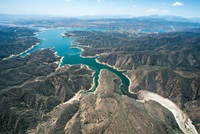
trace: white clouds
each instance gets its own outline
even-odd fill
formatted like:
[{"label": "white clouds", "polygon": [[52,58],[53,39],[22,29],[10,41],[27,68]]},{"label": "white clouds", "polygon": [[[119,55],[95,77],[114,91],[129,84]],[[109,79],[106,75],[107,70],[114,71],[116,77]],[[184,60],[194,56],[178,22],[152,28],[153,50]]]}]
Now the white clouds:
[{"label": "white clouds", "polygon": [[171,5],[175,6],[183,6],[185,4],[178,2],[176,2]]},{"label": "white clouds", "polygon": [[160,10],[156,9],[152,8],[153,9],[147,9],[147,12],[158,12]]}]

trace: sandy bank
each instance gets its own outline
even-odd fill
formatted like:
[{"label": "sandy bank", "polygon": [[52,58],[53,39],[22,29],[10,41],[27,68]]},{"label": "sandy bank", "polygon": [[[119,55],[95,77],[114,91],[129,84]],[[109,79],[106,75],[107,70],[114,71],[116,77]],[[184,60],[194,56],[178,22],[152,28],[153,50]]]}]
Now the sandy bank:
[{"label": "sandy bank", "polygon": [[[57,68],[54,70],[58,70],[60,68],[64,58],[63,55],[60,60],[61,61],[57,61],[54,63],[59,64]],[[57,55],[56,54],[56,56],[57,56]]]},{"label": "sandy bank", "polygon": [[98,59],[95,59],[97,63],[101,64],[106,65],[116,70],[121,72],[122,71],[123,72],[127,70],[121,70],[117,68],[114,66],[112,66],[108,64],[103,62],[99,62]]},{"label": "sandy bank", "polygon": [[7,60],[13,57],[20,56],[28,51],[32,49],[36,46],[40,44],[39,42],[37,43],[36,44],[31,46],[31,47],[24,51],[16,55],[12,54],[8,57],[3,59],[3,60]]},{"label": "sandy bank", "polygon": [[29,48],[23,52],[15,56],[19,56],[23,54],[32,49],[36,46],[40,44],[40,42],[36,43],[35,45],[33,45]]},{"label": "sandy bank", "polygon": [[[81,52],[80,57],[85,58],[93,58],[103,55],[111,54],[110,53],[106,53],[96,54],[93,56],[83,56]],[[80,49],[83,53],[85,51],[82,47],[82,46],[78,45],[74,45],[70,48],[75,48]],[[89,46],[86,47],[90,48]],[[87,46],[84,46],[85,47]]]},{"label": "sandy bank", "polygon": [[67,36],[63,33],[61,33],[62,38],[63,37],[65,37]]},{"label": "sandy bank", "polygon": [[170,111],[171,111],[174,116],[177,123],[182,131],[186,134],[198,134],[198,133],[188,116],[175,105],[177,104],[175,104],[170,100],[159,95],[158,94],[147,91],[140,91],[138,95],[138,101],[145,103],[145,101],[149,101],[152,100],[157,102]]},{"label": "sandy bank", "polygon": [[15,56],[17,56],[13,54],[8,57],[3,59],[3,60],[7,60]]},{"label": "sandy bank", "polygon": [[93,71],[92,75],[93,79],[93,84],[92,82],[91,87],[86,91],[91,91],[95,86],[95,76],[94,78],[95,71],[89,68],[89,66],[84,64],[81,64],[81,68],[85,66],[86,66],[87,69]]}]

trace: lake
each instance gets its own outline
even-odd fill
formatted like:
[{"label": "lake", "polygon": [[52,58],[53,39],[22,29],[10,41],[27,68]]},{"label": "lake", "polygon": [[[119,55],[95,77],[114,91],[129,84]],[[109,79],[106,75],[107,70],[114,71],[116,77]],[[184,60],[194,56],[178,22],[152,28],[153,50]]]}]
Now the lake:
[{"label": "lake", "polygon": [[[22,55],[24,56],[29,53],[30,53],[39,49],[46,48],[53,48],[54,51],[57,52],[57,55],[63,57],[64,57],[63,61],[61,65],[62,66],[66,64],[84,64],[88,66],[91,69],[95,71],[94,78],[94,87],[90,90],[91,92],[95,91],[95,90],[98,85],[99,74],[101,69],[107,69],[111,71],[113,73],[117,75],[121,79],[122,83],[121,87],[121,91],[125,94],[128,92],[129,82],[128,78],[121,72],[117,70],[106,65],[100,64],[95,61],[96,58],[83,58],[80,56],[81,52],[81,50],[76,48],[71,48],[71,44],[72,46],[73,44],[74,39],[70,38],[63,38],[61,35],[61,33],[63,33],[67,31],[82,30],[95,30],[93,29],[84,29],[66,28],[62,28],[60,29],[56,29],[46,30],[42,32],[39,32],[37,37],[43,41],[41,43],[25,53]],[[100,29],[95,29],[98,30]]]}]

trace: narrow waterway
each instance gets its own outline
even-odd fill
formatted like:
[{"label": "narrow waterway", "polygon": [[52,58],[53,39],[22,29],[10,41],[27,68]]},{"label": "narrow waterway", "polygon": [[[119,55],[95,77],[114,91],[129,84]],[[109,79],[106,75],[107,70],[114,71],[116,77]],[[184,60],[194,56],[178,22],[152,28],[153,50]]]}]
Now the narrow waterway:
[{"label": "narrow waterway", "polygon": [[[129,83],[129,81],[122,72],[118,71],[117,70],[106,65],[100,64],[95,61],[95,58],[83,58],[80,56],[81,52],[81,50],[76,48],[71,48],[72,42],[73,44],[73,39],[69,38],[63,38],[61,35],[61,33],[71,30],[76,30],[78,29],[74,29],[62,28],[63,29],[58,29],[46,30],[42,32],[38,33],[38,38],[42,40],[42,42],[41,43],[25,53],[22,55],[24,56],[27,54],[42,48],[53,48],[54,51],[57,52],[57,55],[63,57],[64,57],[62,64],[61,63],[62,66],[66,64],[84,64],[88,66],[89,66],[89,68],[95,71],[94,78],[94,87],[89,91],[94,91],[98,85],[99,74],[101,69],[107,69],[118,76],[122,81],[121,90],[125,95],[128,91]],[[80,29],[83,30],[92,30],[90,29]]]}]

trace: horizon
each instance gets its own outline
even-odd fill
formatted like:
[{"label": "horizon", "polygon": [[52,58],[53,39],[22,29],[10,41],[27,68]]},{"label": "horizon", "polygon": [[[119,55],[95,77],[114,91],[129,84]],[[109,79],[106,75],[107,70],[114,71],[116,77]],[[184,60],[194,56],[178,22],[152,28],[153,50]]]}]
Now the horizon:
[{"label": "horizon", "polygon": [[148,15],[134,16],[123,14],[125,15],[121,14],[112,15],[108,14],[107,15],[103,14],[93,15],[88,15],[72,16],[59,15],[45,14],[4,14],[0,13],[0,15],[20,16],[30,16],[28,17],[36,16],[41,17],[39,16],[44,17],[42,16],[51,17],[58,17],[58,18],[60,17],[63,18],[61,17],[65,18],[63,17],[70,18],[82,18],[86,17],[90,18],[95,17],[93,18],[98,17],[102,17],[103,19],[103,17],[107,18],[112,17],[121,19],[119,18],[132,18],[147,17],[151,17],[149,18],[153,17],[152,18],[157,16],[158,17],[171,17],[169,16],[175,17],[179,17],[187,19],[193,19],[197,18],[200,19],[200,17],[187,17],[175,15],[171,15],[167,14],[166,15],[152,14]]},{"label": "horizon", "polygon": [[134,0],[115,0],[117,1],[111,0],[57,0],[59,1],[51,0],[45,0],[41,1],[37,0],[33,1],[17,0],[19,1],[12,0],[0,1],[0,14],[17,15],[45,15],[63,17],[71,17],[94,16],[126,16],[137,17],[155,15],[167,16],[165,15],[174,16],[178,16],[186,18],[200,18],[200,14],[198,14],[200,5],[200,0],[179,0],[181,1],[173,0],[153,0],[149,1],[143,0],[138,1]]}]

